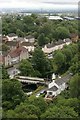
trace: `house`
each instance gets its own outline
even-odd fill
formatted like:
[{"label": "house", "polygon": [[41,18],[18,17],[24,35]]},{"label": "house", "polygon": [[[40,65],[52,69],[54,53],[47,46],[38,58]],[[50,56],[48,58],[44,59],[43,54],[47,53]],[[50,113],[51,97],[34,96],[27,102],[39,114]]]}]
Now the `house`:
[{"label": "house", "polygon": [[46,54],[50,54],[56,50],[61,49],[62,49],[64,45],[69,45],[72,41],[68,38],[63,40],[58,40],[57,42],[53,43],[53,42],[46,45],[42,48],[42,51]]},{"label": "house", "polygon": [[73,17],[69,17],[67,16],[62,19],[67,20],[75,20],[75,18]]},{"label": "house", "polygon": [[74,33],[70,35],[70,37],[72,41],[73,42],[77,42],[79,38],[78,34],[74,34]]},{"label": "house", "polygon": [[22,59],[26,59],[29,58],[28,49],[27,50],[25,46],[20,47],[22,46],[16,48],[16,49],[9,51],[8,52],[4,54],[4,65],[6,66],[10,66],[20,62]]},{"label": "house", "polygon": [[25,46],[29,53],[30,52],[34,52],[35,46],[34,48],[34,43],[27,42],[23,42],[19,45],[24,46]]},{"label": "house", "polygon": [[59,78],[55,80],[52,81],[48,86],[47,93],[45,97],[46,98],[51,98],[55,97],[68,87],[67,83],[71,77],[71,75],[69,74],[63,77],[64,78]]},{"label": "house", "polygon": [[4,43],[8,46],[9,46],[10,50],[15,49],[16,49],[16,46],[20,43],[17,41],[8,41]]},{"label": "house", "polygon": [[13,40],[16,41],[20,43],[25,42],[26,42],[28,41],[23,38],[23,37],[19,37]]},{"label": "house", "polygon": [[4,43],[8,41],[8,38],[6,36],[2,36],[2,43]]},{"label": "house", "polygon": [[20,72],[17,68],[13,67],[11,67],[7,69],[8,74],[11,79],[15,77],[14,76],[19,74]]},{"label": "house", "polygon": [[8,39],[8,41],[12,41],[17,38],[19,37],[14,33],[11,33],[6,36]]},{"label": "house", "polygon": [[48,19],[51,20],[63,20],[63,18],[59,16],[48,16]]},{"label": "house", "polygon": [[29,35],[24,38],[27,42],[34,43],[35,42],[35,38],[33,36]]}]

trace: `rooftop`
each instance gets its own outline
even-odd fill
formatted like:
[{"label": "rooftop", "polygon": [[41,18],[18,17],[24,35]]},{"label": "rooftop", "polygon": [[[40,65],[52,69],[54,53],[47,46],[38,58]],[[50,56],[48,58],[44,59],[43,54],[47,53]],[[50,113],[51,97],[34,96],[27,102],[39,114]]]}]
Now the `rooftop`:
[{"label": "rooftop", "polygon": [[20,53],[23,51],[27,51],[25,52],[29,51],[24,47],[19,47],[14,50],[12,50],[9,54],[12,58],[20,56]]},{"label": "rooftop", "polygon": [[49,16],[48,19],[53,20],[62,20],[64,19],[59,16]]},{"label": "rooftop", "polygon": [[11,46],[16,46],[18,43],[18,41],[8,41],[7,40],[6,45]]},{"label": "rooftop", "polygon": [[57,91],[59,89],[55,86],[52,87],[47,90],[52,91]]},{"label": "rooftop", "polygon": [[7,34],[9,35],[7,36],[11,37],[18,36],[14,33]]},{"label": "rooftop", "polygon": [[34,46],[34,44],[29,42],[23,42],[22,41],[21,46]]},{"label": "rooftop", "polygon": [[67,83],[71,77],[71,75],[67,75],[61,78],[57,78],[59,79],[55,80],[55,83],[59,86],[63,84],[63,83]]},{"label": "rooftop", "polygon": [[34,38],[34,36],[30,35],[29,35],[24,38],[29,39]]}]

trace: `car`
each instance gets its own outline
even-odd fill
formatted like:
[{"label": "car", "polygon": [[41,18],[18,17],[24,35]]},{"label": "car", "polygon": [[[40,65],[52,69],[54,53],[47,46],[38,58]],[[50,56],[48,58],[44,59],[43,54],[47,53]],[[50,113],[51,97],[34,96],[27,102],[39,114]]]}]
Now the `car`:
[{"label": "car", "polygon": [[40,95],[40,93],[35,96],[37,97],[41,96]]},{"label": "car", "polygon": [[73,76],[73,73],[70,73],[71,76]]},{"label": "car", "polygon": [[58,76],[58,78],[61,78],[61,76]]},{"label": "car", "polygon": [[44,92],[44,90],[39,93],[41,94],[45,93]]}]

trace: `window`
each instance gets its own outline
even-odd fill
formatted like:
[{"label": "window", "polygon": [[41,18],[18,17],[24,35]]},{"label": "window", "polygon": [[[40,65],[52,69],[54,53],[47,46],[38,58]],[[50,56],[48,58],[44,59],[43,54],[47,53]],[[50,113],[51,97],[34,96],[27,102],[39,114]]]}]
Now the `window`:
[{"label": "window", "polygon": [[49,92],[49,95],[52,95],[52,92]]}]

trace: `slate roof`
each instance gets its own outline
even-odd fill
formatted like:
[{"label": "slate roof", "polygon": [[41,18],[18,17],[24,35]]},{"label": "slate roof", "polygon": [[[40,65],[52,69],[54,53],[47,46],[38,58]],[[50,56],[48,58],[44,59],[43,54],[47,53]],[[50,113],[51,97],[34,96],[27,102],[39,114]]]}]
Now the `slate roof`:
[{"label": "slate roof", "polygon": [[13,40],[23,42],[26,40],[22,37],[19,37]]},{"label": "slate roof", "polygon": [[7,36],[11,37],[18,36],[14,33],[7,34],[9,35]]},{"label": "slate roof", "polygon": [[33,36],[29,35],[24,38],[28,39],[35,38]]},{"label": "slate roof", "polygon": [[18,41],[8,41],[7,40],[6,45],[11,46],[16,46],[18,43]]},{"label": "slate roof", "polygon": [[59,86],[63,84],[63,83],[67,83],[69,80],[71,76],[72,75],[67,75],[67,76],[60,78],[59,77],[56,81],[55,79],[55,83]]},{"label": "slate roof", "polygon": [[46,45],[48,47],[46,48],[51,48],[57,46],[55,45],[59,45],[65,43],[63,40],[58,40],[58,41],[50,44],[50,43]]},{"label": "slate roof", "polygon": [[59,89],[55,86],[52,87],[47,90],[52,91],[57,91]]},{"label": "slate roof", "polygon": [[21,46],[34,46],[34,44],[29,42],[23,42],[22,41]]}]

